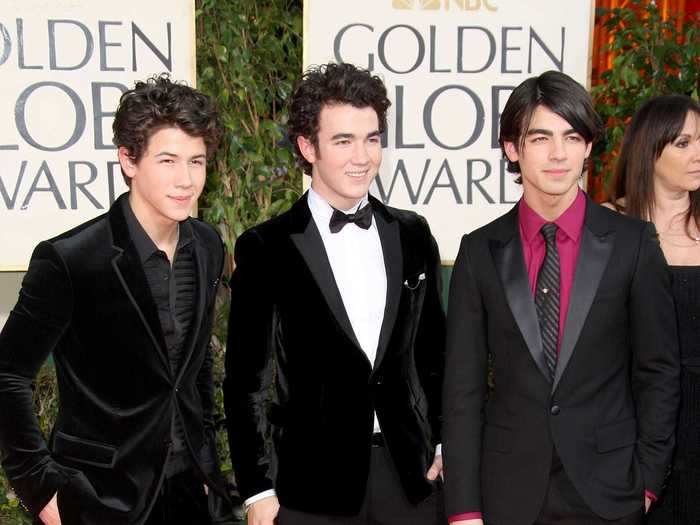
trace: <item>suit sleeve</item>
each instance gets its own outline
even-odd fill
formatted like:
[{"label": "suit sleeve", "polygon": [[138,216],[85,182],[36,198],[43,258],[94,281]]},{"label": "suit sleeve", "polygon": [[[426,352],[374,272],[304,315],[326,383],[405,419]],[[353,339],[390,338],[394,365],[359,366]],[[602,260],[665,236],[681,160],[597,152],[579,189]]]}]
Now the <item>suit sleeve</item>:
[{"label": "suit sleeve", "polygon": [[636,270],[631,287],[630,306],[630,330],[633,350],[632,385],[637,411],[638,436],[636,450],[644,481],[645,488],[655,494],[659,494],[670,462],[675,442],[675,427],[680,395],[680,364],[676,318],[669,271],[660,248],[653,225],[648,224],[642,234]]},{"label": "suit sleeve", "polygon": [[224,398],[231,456],[240,494],[244,500],[252,496],[273,488],[272,464],[273,460],[270,442],[270,428],[267,415],[272,396],[272,382],[276,367],[274,346],[275,310],[267,272],[263,241],[253,229],[245,233],[238,239],[235,249],[236,268],[230,281],[231,302],[226,359],[226,378],[224,384]]},{"label": "suit sleeve", "polygon": [[486,320],[476,277],[473,273],[469,250],[469,236],[464,236],[452,273],[448,308],[445,376],[443,394],[443,449],[445,484],[445,506],[447,517],[481,511],[480,477],[480,467],[482,432],[482,412],[487,386],[487,347]]},{"label": "suit sleeve", "polygon": [[0,449],[3,467],[9,481],[25,508],[35,514],[39,513],[57,491],[67,480],[60,468],[53,460],[42,435],[34,409],[32,394],[32,382],[49,355],[55,348],[70,323],[73,299],[70,279],[64,263],[51,244],[43,242],[38,245],[33,254],[19,294],[19,298],[0,334]]},{"label": "suit sleeve", "polygon": [[426,281],[427,289],[416,338],[416,366],[421,384],[428,402],[428,417],[431,427],[434,447],[441,442],[442,410],[442,388],[444,371],[445,347],[445,317],[441,297],[442,293],[441,262],[437,244],[431,233],[426,221],[421,218],[425,230],[427,261]]}]

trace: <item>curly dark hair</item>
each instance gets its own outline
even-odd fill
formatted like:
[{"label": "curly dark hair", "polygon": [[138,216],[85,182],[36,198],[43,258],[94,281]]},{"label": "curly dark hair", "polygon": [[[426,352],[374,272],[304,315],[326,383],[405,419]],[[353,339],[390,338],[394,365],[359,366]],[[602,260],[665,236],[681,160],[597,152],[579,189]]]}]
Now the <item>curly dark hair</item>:
[{"label": "curly dark hair", "polygon": [[[586,143],[591,143],[602,134],[603,124],[595,109],[591,98],[586,89],[566,74],[556,71],[550,71],[523,81],[511,94],[500,117],[500,132],[498,141],[501,147],[504,158],[506,158],[508,171],[512,173],[520,173],[519,163],[507,160],[504,146],[505,142],[513,142],[519,151],[521,150],[533,115],[538,106],[544,106],[567,121],[575,131],[583,137]],[[515,182],[522,183],[522,177],[518,177]]]},{"label": "curly dark hair", "polygon": [[380,134],[387,129],[387,111],[391,104],[387,96],[387,91],[382,80],[368,71],[347,63],[329,63],[308,69],[297,84],[289,100],[288,137],[293,145],[298,163],[304,172],[310,174],[312,166],[302,155],[297,142],[298,137],[306,137],[316,148],[318,144],[319,118],[323,105],[348,104],[358,108],[372,107],[378,116]]},{"label": "curly dark hair", "polygon": [[[215,153],[222,135],[222,129],[216,107],[211,98],[197,90],[182,83],[173,82],[166,73],[136,83],[134,89],[122,93],[113,123],[113,143],[118,147],[125,147],[129,152],[130,157],[137,162],[141,159],[147,147],[150,137],[159,130],[169,127],[175,127],[194,137],[203,137],[209,158]],[[122,173],[126,183],[130,186],[130,179]]]}]

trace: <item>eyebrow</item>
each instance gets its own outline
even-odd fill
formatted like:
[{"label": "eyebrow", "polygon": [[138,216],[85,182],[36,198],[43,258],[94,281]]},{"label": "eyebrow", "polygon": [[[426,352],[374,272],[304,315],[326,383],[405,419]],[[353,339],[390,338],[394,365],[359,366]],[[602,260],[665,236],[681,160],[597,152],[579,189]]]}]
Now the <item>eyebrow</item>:
[{"label": "eyebrow", "polygon": [[[532,128],[527,131],[526,135],[528,136],[538,134],[549,136],[553,136],[555,134],[551,130],[540,128]],[[579,134],[575,129],[569,128],[563,132],[563,135]]]},{"label": "eyebrow", "polygon": [[[166,151],[162,151],[155,155],[155,157],[162,157],[160,156],[175,158],[179,158],[180,156],[178,154]],[[190,160],[202,158],[206,158],[206,154],[198,154],[191,157],[190,156]]]},{"label": "eyebrow", "polygon": [[[351,133],[339,133],[332,136],[331,139],[332,140],[347,139],[351,139],[355,138],[355,135]],[[379,130],[374,130],[366,135],[366,138],[371,138],[377,136],[381,135],[380,134]]]}]

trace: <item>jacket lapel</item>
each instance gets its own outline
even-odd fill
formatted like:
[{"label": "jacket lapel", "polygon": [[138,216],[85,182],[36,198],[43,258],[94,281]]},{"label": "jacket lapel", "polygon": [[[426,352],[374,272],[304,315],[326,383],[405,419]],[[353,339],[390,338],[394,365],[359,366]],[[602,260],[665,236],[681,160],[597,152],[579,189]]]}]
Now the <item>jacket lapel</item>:
[{"label": "jacket lapel", "polygon": [[609,230],[609,225],[600,207],[587,198],[586,214],[576,266],[575,274],[565,325],[563,337],[560,347],[552,390],[554,393],[569,362],[603,275],[609,260],[614,246],[615,232]]},{"label": "jacket lapel", "polygon": [[306,193],[294,206],[290,211],[294,216],[295,229],[290,236],[293,242],[301,254],[306,264],[335,318],[349,339],[361,350],[360,345],[353,330],[334,277],[322,239],[308,206]]},{"label": "jacket lapel", "polygon": [[528,279],[519,232],[518,221],[518,205],[516,204],[503,218],[503,228],[502,235],[497,239],[492,239],[490,243],[491,252],[502,283],[508,304],[533,359],[538,368],[548,382],[552,380],[544,358],[539,324],[533,298]]},{"label": "jacket lapel", "polygon": [[133,307],[136,311],[148,334],[167,372],[171,375],[170,365],[168,359],[165,342],[155,303],[150,292],[150,288],[148,283],[135,246],[130,237],[126,220],[122,211],[122,199],[127,198],[127,194],[123,194],[112,206],[109,213],[109,219],[113,237],[113,247],[116,253],[111,261],[112,266]]},{"label": "jacket lapel", "polygon": [[386,273],[387,285],[385,309],[374,366],[376,370],[385,354],[396,321],[401,295],[403,259],[399,228],[399,224],[379,201],[371,197],[370,199],[373,207],[375,221],[381,242]]}]

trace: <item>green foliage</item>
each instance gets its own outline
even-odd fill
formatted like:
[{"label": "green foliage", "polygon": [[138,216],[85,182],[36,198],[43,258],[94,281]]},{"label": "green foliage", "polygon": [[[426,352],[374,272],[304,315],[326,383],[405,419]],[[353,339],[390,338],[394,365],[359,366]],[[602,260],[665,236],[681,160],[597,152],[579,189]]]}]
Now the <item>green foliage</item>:
[{"label": "green foliage", "polygon": [[612,37],[608,47],[615,55],[611,69],[602,73],[600,82],[592,91],[596,107],[606,126],[604,140],[599,142],[594,153],[594,172],[608,180],[614,168],[614,161],[627,125],[635,112],[643,102],[655,96],[674,93],[683,93],[697,98],[700,85],[700,18],[697,14],[689,20],[682,21],[672,17],[664,22],[657,6],[651,2],[635,0],[630,7],[599,10],[598,14],[604,18],[604,24]]},{"label": "green foliage", "polygon": [[217,101],[225,128],[224,140],[210,170],[202,202],[204,219],[219,227],[229,254],[233,253],[236,238],[246,229],[288,209],[301,193],[301,171],[295,167],[291,149],[282,144],[287,116],[285,106],[286,100],[302,70],[302,15],[300,2],[296,0],[279,0],[263,2],[252,2],[244,0],[198,0],[197,5],[197,40],[198,87]]}]

